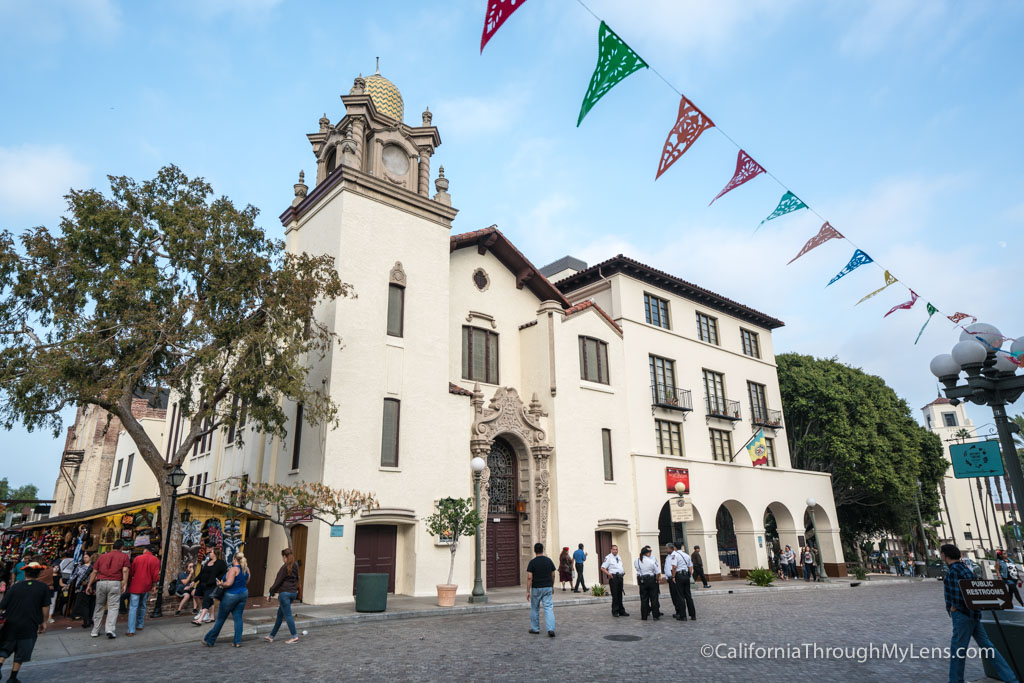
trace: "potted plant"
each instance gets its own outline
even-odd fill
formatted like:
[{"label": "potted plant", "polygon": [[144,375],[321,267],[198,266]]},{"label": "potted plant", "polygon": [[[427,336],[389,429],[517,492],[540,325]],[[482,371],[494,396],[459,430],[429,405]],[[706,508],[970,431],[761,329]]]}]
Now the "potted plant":
[{"label": "potted plant", "polygon": [[439,501],[437,511],[424,520],[429,533],[440,538],[442,542],[449,546],[450,556],[450,565],[447,583],[437,585],[438,606],[450,607],[454,605],[457,586],[452,583],[456,551],[462,536],[474,536],[482,519],[474,508],[472,498],[461,499],[448,497]]}]

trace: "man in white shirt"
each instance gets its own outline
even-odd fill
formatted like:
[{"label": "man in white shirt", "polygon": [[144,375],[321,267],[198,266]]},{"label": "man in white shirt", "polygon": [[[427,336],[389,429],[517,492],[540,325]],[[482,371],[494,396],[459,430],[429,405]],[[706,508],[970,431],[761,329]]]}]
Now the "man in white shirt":
[{"label": "man in white shirt", "polygon": [[[676,553],[678,559],[675,566],[675,576],[677,588],[680,596],[679,619],[685,622],[687,611],[691,620],[696,620],[694,603],[692,598],[690,580],[693,567],[692,560],[689,554],[685,553],[685,547],[680,545]],[[683,608],[685,605],[685,612]]]},{"label": "man in white shirt", "polygon": [[624,568],[621,558],[619,557],[617,545],[613,545],[610,552],[604,559],[599,570],[609,579],[609,587],[612,598],[612,617],[628,617],[629,615],[625,610],[622,603]]},{"label": "man in white shirt", "polygon": [[659,620],[661,615],[659,600],[658,578],[661,572],[658,560],[652,556],[652,550],[650,546],[645,546],[641,551],[641,556],[634,562],[641,601],[641,620],[647,620],[649,614],[653,614],[653,620]]}]

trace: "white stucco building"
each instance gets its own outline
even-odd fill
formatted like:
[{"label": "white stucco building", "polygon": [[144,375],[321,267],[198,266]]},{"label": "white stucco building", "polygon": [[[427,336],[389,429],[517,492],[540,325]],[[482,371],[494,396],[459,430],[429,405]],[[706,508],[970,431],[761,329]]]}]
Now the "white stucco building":
[{"label": "white stucco building", "polygon": [[[417,127],[404,123],[404,107],[398,88],[377,74],[355,80],[340,121],[325,116],[310,139],[317,164],[315,187],[297,182],[294,202],[281,216],[289,251],[331,254],[342,277],[358,294],[323,306],[317,313],[342,339],[325,360],[313,359],[308,381],[339,404],[339,428],[304,423],[301,406],[289,405],[288,437],[250,446],[254,461],[242,464],[249,476],[276,482],[316,481],[374,492],[382,507],[355,517],[339,535],[318,522],[299,528],[297,550],[303,560],[305,600],[320,603],[349,599],[357,572],[387,571],[394,592],[428,596],[447,576],[449,548],[426,532],[422,521],[440,498],[472,496],[471,457],[486,458],[483,493],[486,585],[492,587],[520,584],[533,542],[542,540],[553,555],[582,541],[590,552],[587,582],[597,580],[596,556],[616,542],[628,565],[643,545],[681,539],[683,528],[669,522],[667,477],[687,469],[696,517],[685,528],[688,543],[701,545],[709,575],[768,565],[769,530],[785,544],[798,545],[811,535],[806,500],[814,497],[823,558],[830,574],[845,573],[829,476],[790,469],[771,335],[781,321],[621,255],[590,268],[570,256],[540,271],[495,227],[452,235],[453,208],[442,166],[431,193],[431,158],[442,140],[428,110]],[[755,468],[741,446],[761,428],[770,439],[769,465]],[[463,594],[473,587],[473,547],[468,541],[459,552],[454,580]],[[213,444],[209,479],[223,479],[225,452]],[[270,557],[284,544],[283,534],[271,528]]]}]

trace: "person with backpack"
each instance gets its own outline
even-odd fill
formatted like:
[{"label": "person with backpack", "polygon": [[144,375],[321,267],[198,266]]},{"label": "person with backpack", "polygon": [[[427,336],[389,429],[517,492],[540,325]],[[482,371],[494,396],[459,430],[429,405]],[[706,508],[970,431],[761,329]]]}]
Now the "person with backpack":
[{"label": "person with backpack", "polygon": [[1024,600],[1022,600],[1018,587],[1021,581],[1021,572],[1009,556],[1001,551],[997,551],[997,558],[1000,576],[1006,584],[1007,588],[1011,595],[1011,607],[1013,597],[1016,597],[1018,603],[1024,606]]}]

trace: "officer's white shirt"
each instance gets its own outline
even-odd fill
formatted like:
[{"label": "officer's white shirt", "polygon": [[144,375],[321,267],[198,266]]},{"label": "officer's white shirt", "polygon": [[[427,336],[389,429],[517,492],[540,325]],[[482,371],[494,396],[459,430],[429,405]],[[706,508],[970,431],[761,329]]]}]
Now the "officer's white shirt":
[{"label": "officer's white shirt", "polygon": [[621,557],[610,553],[605,558],[601,566],[604,569],[613,575],[618,574],[624,574],[624,568],[622,562]]},{"label": "officer's white shirt", "polygon": [[651,575],[656,576],[661,573],[659,561],[652,556],[650,557],[642,557],[637,559],[634,565],[638,576],[646,576]]},{"label": "officer's white shirt", "polygon": [[664,572],[666,576],[671,578],[674,570],[678,562],[677,551],[674,551],[667,555],[664,568]]},{"label": "officer's white shirt", "polygon": [[675,551],[679,555],[678,566],[680,571],[692,571],[693,565],[690,555],[682,551]]}]

